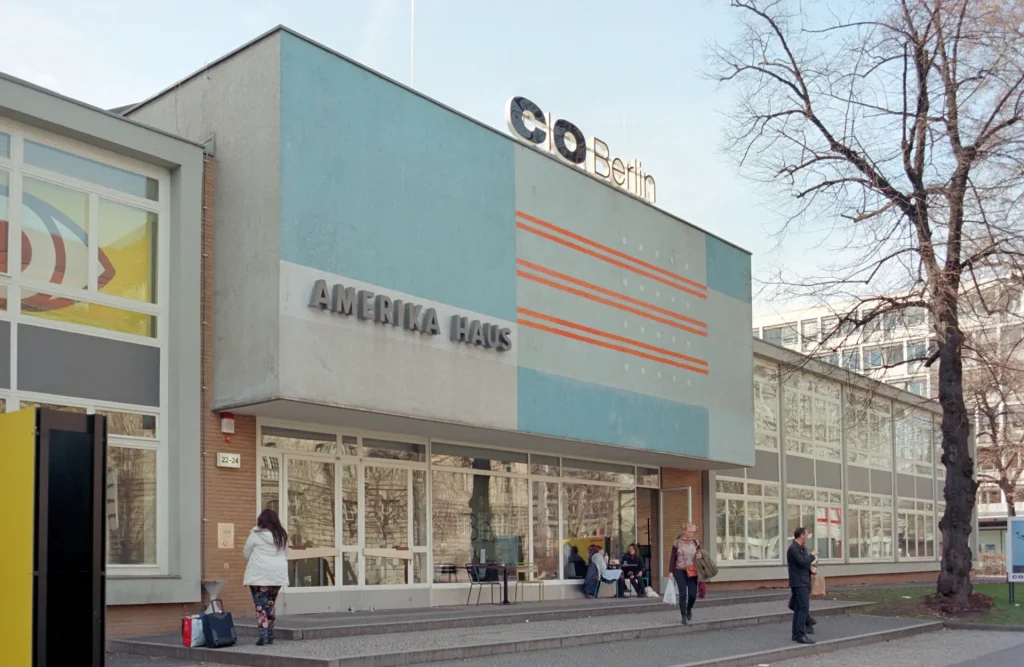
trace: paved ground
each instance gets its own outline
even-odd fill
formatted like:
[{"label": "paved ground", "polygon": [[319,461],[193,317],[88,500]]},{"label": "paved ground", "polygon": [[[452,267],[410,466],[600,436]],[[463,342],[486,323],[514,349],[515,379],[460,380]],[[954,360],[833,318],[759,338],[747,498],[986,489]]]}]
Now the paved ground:
[{"label": "paved ground", "polygon": [[106,660],[106,667],[228,667],[228,666],[205,662],[186,661],[166,658],[156,658],[145,656],[139,656],[124,654],[108,654]]},{"label": "paved ground", "polygon": [[[591,665],[595,667],[630,665],[643,665],[647,667],[668,667],[776,648],[786,648],[793,645],[790,639],[790,623],[767,624],[735,630],[709,632],[633,642],[600,644],[587,647],[549,651],[509,654],[481,659],[442,663],[429,663],[430,667],[534,667],[538,665]],[[917,621],[868,616],[848,615],[822,618],[816,628],[815,639],[826,640],[914,625]],[[904,663],[891,662],[881,663],[888,667],[895,665],[923,665],[928,663],[912,660]],[[806,657],[800,664],[817,666],[826,664]],[[867,667],[864,663],[856,667]]]},{"label": "paved ground", "polygon": [[[609,630],[627,630],[680,623],[678,609],[665,605],[666,611],[631,615],[626,609],[621,616],[587,617],[583,611],[577,619],[476,627],[465,627],[437,630],[297,641],[282,641],[267,647],[257,647],[247,642],[224,650],[321,658],[333,658],[449,647],[567,636]],[[695,608],[693,621],[697,623],[778,613],[788,613],[787,602],[777,601],[714,607],[705,609]],[[834,601],[812,601],[812,609],[848,606],[849,603]]]},{"label": "paved ground", "polygon": [[788,662],[773,664],[772,667],[795,667],[812,664],[816,667],[881,667],[923,665],[930,667],[1018,667],[1024,663],[1024,633],[968,631],[942,631],[866,647],[833,652]]}]

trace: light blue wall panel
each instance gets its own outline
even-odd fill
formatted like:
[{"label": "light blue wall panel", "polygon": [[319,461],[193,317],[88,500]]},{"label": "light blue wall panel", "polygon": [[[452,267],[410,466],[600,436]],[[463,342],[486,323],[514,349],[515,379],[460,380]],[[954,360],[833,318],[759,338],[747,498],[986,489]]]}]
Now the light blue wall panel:
[{"label": "light blue wall panel", "polygon": [[706,247],[707,283],[709,289],[717,291],[748,304],[752,304],[751,275],[750,255],[714,237],[706,236]]},{"label": "light blue wall panel", "polygon": [[703,408],[595,384],[586,383],[524,368],[519,368],[518,428],[522,431],[705,458],[708,454],[709,432],[707,411]]},{"label": "light blue wall panel", "polygon": [[515,319],[514,167],[511,141],[290,34],[281,35],[281,258],[287,260],[492,316]]}]

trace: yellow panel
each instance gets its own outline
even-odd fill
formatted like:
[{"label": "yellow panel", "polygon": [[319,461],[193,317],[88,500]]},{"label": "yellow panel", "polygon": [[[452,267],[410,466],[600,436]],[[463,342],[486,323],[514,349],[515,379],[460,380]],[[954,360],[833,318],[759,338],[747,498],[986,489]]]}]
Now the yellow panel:
[{"label": "yellow panel", "polygon": [[0,505],[4,510],[8,522],[10,538],[4,542],[14,547],[0,549],[0,571],[5,573],[5,608],[19,612],[5,614],[3,647],[4,657],[3,664],[12,667],[31,667],[33,631],[33,561],[35,538],[34,532],[35,472],[35,410],[29,409],[0,415],[0,448],[4,469],[4,478],[0,488]]}]

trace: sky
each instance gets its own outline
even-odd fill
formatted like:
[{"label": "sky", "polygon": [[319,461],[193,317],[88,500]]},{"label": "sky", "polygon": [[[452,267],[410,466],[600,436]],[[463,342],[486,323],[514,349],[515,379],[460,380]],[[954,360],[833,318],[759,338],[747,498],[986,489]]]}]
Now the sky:
[{"label": "sky", "polygon": [[[807,240],[774,237],[781,220],[765,205],[769,194],[742,177],[732,157],[721,150],[723,131],[733,94],[704,77],[708,41],[730,42],[738,30],[736,13],[720,0],[648,0],[642,3],[601,0],[556,0],[546,3],[500,2],[496,0],[419,0],[415,2],[415,61],[413,86],[426,95],[505,132],[504,109],[509,97],[520,94],[609,144],[612,155],[639,159],[657,182],[659,207],[753,253],[755,311],[778,311],[783,305],[759,300],[757,278],[765,279],[775,267],[807,261]],[[410,84],[411,0],[297,0],[287,3],[252,0],[146,2],[119,0],[3,0],[4,24],[17,27],[0,40],[0,71],[100,107],[113,108],[145,99],[280,23],[403,83]]]}]

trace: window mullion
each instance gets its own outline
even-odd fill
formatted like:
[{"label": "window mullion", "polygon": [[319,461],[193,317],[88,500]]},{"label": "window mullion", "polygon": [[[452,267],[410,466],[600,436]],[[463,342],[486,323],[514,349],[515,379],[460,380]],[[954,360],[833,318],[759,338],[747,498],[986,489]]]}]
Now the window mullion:
[{"label": "window mullion", "polygon": [[99,196],[91,191],[88,195],[88,254],[89,258],[88,265],[88,291],[94,293],[98,291],[98,269],[99,239]]}]

